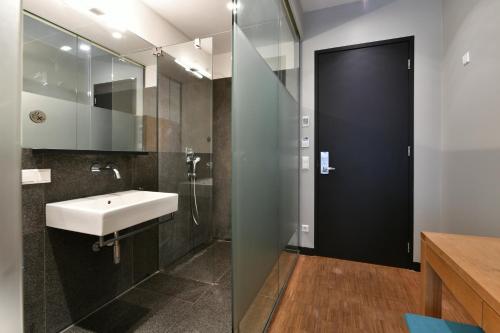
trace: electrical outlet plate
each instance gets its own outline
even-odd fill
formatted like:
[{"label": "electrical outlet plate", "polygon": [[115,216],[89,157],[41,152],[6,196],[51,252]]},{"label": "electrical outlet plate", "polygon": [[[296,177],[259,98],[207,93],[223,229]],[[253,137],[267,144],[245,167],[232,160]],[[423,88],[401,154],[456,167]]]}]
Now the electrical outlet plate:
[{"label": "electrical outlet plate", "polygon": [[309,232],[309,225],[301,225],[301,231],[304,232]]},{"label": "electrical outlet plate", "polygon": [[301,147],[304,148],[309,148],[310,146],[310,142],[309,137],[305,136],[307,137],[303,137],[301,143]]}]

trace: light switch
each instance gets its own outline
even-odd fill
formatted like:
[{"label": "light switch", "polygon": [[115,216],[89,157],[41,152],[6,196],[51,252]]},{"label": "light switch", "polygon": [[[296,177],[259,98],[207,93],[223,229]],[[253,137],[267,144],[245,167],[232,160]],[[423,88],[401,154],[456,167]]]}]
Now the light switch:
[{"label": "light switch", "polygon": [[468,66],[466,65],[470,64],[471,60],[470,56],[470,52],[466,52],[463,56],[462,61],[464,66]]},{"label": "light switch", "polygon": [[308,170],[310,169],[310,165],[309,160],[310,162],[309,156],[302,156],[302,164],[301,169],[304,170]]}]

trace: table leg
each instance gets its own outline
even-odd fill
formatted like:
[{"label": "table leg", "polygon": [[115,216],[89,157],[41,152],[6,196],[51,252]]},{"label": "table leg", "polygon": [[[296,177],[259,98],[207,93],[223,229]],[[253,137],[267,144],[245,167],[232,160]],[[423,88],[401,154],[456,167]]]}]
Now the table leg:
[{"label": "table leg", "polygon": [[442,312],[442,283],[441,279],[426,260],[426,252],[430,250],[427,245],[425,240],[422,240],[421,245],[421,273],[422,287],[421,296],[422,294],[421,303],[421,313],[426,316],[441,318]]}]

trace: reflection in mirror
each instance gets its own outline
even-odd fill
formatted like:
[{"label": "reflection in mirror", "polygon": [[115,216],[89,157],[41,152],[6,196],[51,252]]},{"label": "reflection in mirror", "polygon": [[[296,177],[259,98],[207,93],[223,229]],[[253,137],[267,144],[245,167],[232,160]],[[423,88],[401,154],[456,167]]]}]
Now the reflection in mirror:
[{"label": "reflection in mirror", "polygon": [[22,104],[22,127],[23,147],[36,148],[76,149],[77,145],[75,133],[76,133],[77,83],[78,52],[76,36],[62,31],[29,16],[24,15],[23,81]]},{"label": "reflection in mirror", "polygon": [[143,107],[144,67],[71,33],[60,29],[44,21],[26,14],[24,18],[24,84],[22,100],[23,117],[22,122],[23,132],[22,136],[23,147],[43,149],[65,149],[119,151],[143,151]]}]

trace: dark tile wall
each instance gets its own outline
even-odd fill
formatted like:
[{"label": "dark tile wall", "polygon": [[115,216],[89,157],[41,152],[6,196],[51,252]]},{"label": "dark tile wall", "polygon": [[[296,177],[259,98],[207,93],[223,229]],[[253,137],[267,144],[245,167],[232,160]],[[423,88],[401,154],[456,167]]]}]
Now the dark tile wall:
[{"label": "dark tile wall", "polygon": [[188,167],[186,163],[186,153],[161,152],[159,156],[160,163],[159,190],[163,192],[173,192],[179,194],[179,206],[174,219],[161,225],[160,227],[159,243],[160,269],[167,269],[172,264],[195,248],[212,242],[214,229],[212,207],[212,182],[210,181],[211,171],[207,162],[211,161],[211,154],[203,153],[196,154],[202,159],[197,167],[197,183],[196,187],[198,208],[199,212],[199,225],[195,225],[191,217],[192,194],[189,182],[187,176]]},{"label": "dark tile wall", "polygon": [[[128,153],[85,153],[73,151],[37,151],[23,149],[22,168],[47,168],[52,170],[52,182],[48,184],[26,185],[22,189],[23,212],[24,284],[25,332],[58,332],[85,316],[144,278],[158,270],[158,228],[153,228],[121,242],[121,264],[115,265],[112,259],[112,248],[105,248],[98,252],[93,252],[91,246],[97,239],[93,236],[45,227],[45,203],[132,189],[158,190],[157,153],[138,154]],[[89,168],[94,160],[102,163],[113,162],[118,166],[122,179],[117,180],[110,174],[91,175]]]},{"label": "dark tile wall", "polygon": [[231,152],[231,78],[213,80],[213,146],[213,164],[214,200],[213,216],[215,231],[215,237],[219,239],[231,239],[231,161],[232,157]]}]

